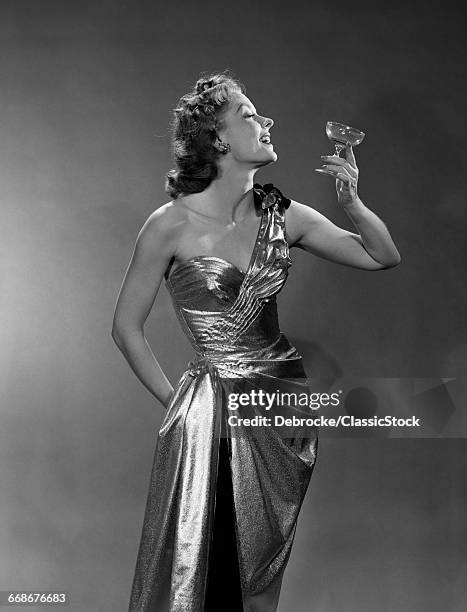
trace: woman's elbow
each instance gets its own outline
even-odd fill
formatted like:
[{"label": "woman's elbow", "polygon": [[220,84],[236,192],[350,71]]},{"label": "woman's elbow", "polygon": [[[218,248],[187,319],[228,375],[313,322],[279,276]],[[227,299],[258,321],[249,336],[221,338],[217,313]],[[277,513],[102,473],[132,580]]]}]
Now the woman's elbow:
[{"label": "woman's elbow", "polygon": [[398,250],[396,249],[394,256],[394,257],[390,266],[390,267],[394,267],[399,265],[401,262],[401,256]]},{"label": "woman's elbow", "polygon": [[401,262],[401,257],[399,253],[398,252],[395,256],[385,262],[382,269],[387,269],[392,268],[398,266]]},{"label": "woman's elbow", "polygon": [[143,332],[139,327],[131,325],[125,325],[120,322],[118,323],[114,321],[111,332],[111,336],[115,343],[120,347],[128,342],[128,340],[135,334],[139,334]]},{"label": "woman's elbow", "polygon": [[111,336],[114,341],[117,345],[117,346],[121,346],[123,342],[123,335],[122,331],[119,327],[114,324],[111,331]]}]

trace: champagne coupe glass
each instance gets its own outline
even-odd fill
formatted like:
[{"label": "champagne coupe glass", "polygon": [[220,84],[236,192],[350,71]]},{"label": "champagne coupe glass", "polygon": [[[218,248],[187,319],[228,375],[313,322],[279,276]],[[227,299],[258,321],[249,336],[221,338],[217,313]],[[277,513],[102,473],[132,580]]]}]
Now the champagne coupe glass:
[{"label": "champagne coupe glass", "polygon": [[340,153],[347,145],[356,146],[361,143],[365,136],[365,133],[357,129],[341,123],[329,121],[326,124],[326,134],[329,139],[334,142],[335,148],[335,155],[340,156]]}]

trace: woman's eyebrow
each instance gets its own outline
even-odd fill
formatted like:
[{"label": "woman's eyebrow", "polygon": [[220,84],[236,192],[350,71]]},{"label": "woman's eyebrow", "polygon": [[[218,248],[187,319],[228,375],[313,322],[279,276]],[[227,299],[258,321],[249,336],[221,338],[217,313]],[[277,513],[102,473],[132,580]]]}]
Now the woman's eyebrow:
[{"label": "woman's eyebrow", "polygon": [[[240,103],[236,111],[236,113],[239,111],[242,106],[244,106],[248,107],[249,106],[245,103]],[[251,108],[251,110],[255,113],[253,114],[257,114],[256,109]]]}]

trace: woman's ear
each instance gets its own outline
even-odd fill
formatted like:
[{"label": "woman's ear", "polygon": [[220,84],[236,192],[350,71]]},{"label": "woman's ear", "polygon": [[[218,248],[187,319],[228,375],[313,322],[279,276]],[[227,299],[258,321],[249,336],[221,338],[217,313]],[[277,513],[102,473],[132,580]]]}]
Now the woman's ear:
[{"label": "woman's ear", "polygon": [[229,144],[222,141],[219,136],[218,136],[214,144],[214,145],[218,150],[220,152],[224,154],[225,154],[231,151],[231,148]]}]

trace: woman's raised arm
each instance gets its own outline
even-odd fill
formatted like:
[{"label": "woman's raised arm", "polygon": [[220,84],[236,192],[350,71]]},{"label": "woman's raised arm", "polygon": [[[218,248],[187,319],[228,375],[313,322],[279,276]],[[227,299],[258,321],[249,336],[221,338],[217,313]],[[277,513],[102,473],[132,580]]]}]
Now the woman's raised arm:
[{"label": "woman's raised arm", "polygon": [[336,180],[336,187],[338,201],[357,229],[358,233],[348,231],[334,224],[326,217],[311,207],[292,201],[287,213],[287,224],[290,246],[295,246],[337,263],[367,270],[379,270],[394,267],[400,263],[401,257],[384,222],[361,201],[357,194],[358,170],[352,148],[347,146],[345,159],[335,156],[321,156],[326,163],[316,171],[333,176]]},{"label": "woman's raised arm", "polygon": [[159,289],[164,273],[175,250],[177,226],[173,222],[170,204],[166,204],[150,215],[139,232],[130,262],[126,271],[116,304],[112,328],[112,337],[136,375],[149,391],[166,407],[173,392],[173,387],[163,372],[144,335],[144,324],[150,312]]},{"label": "woman's raised arm", "polygon": [[361,203],[356,205],[351,219],[358,228],[359,233],[354,233],[339,227],[318,211],[306,205],[293,201],[286,213],[287,232],[290,246],[295,246],[328,260],[352,267],[368,270],[379,270],[397,266],[400,262],[400,256],[383,221]]}]

